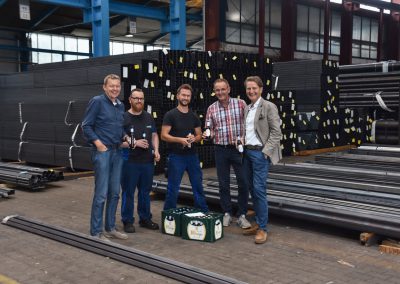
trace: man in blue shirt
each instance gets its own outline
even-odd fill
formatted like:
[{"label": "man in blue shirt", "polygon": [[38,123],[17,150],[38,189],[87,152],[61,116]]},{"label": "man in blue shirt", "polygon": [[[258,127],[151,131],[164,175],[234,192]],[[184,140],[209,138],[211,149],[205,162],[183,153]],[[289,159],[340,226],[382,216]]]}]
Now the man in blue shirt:
[{"label": "man in blue shirt", "polygon": [[[108,238],[127,239],[127,235],[116,230],[115,223],[115,217],[119,198],[121,170],[123,161],[120,147],[125,137],[123,126],[124,105],[117,98],[121,91],[121,84],[120,77],[111,73],[105,77],[103,86],[104,94],[92,98],[87,107],[82,125],[83,132],[87,140],[92,146],[92,161],[94,165],[95,179],[95,187],[91,212],[90,231],[91,235],[104,240]],[[106,203],[105,218],[105,231],[103,234],[103,211]]]}]

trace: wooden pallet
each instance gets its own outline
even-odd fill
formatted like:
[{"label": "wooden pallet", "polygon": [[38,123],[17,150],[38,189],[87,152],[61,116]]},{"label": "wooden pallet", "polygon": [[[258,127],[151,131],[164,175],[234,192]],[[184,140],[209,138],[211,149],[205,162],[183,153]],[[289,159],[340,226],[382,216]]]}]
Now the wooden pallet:
[{"label": "wooden pallet", "polygon": [[292,154],[295,156],[306,156],[320,154],[331,152],[337,152],[349,150],[353,148],[354,148],[358,147],[354,145],[343,145],[345,146],[340,146],[328,148],[323,148],[311,150],[310,150],[299,151]]},{"label": "wooden pallet", "polygon": [[394,240],[390,240],[384,240],[380,246],[379,247],[379,251],[385,253],[400,255],[400,242]]}]

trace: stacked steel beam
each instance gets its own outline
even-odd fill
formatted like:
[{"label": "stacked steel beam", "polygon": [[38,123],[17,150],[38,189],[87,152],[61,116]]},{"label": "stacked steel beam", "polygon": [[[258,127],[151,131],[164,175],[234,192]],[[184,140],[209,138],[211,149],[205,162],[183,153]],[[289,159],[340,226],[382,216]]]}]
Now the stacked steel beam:
[{"label": "stacked steel beam", "polygon": [[353,167],[357,167],[369,169],[375,169],[389,171],[393,171],[400,172],[400,158],[396,157],[375,156],[365,155],[352,154],[337,152],[339,153],[329,153],[315,156],[315,161],[320,164],[335,165]]},{"label": "stacked steel beam", "polygon": [[[357,112],[362,121],[363,128],[367,127],[364,141],[376,143],[391,144],[400,144],[400,127],[398,123],[399,119],[400,91],[399,85],[400,75],[400,62],[381,62],[377,63],[372,63],[357,65],[348,65],[340,66],[339,86],[340,92],[340,109],[350,109]],[[372,130],[372,126],[373,120],[376,121],[376,128]],[[393,126],[388,128],[388,124]],[[370,140],[374,138],[377,140]]]},{"label": "stacked steel beam", "polygon": [[[127,102],[131,90],[137,86],[145,90],[145,110],[152,114],[158,130],[160,131],[164,114],[177,105],[176,96],[177,88],[182,84],[187,83],[191,85],[194,90],[192,95],[191,108],[199,117],[204,127],[207,107],[217,100],[213,90],[213,82],[218,78],[224,78],[229,81],[231,89],[231,96],[247,100],[243,83],[246,77],[252,75],[259,75],[265,83],[264,89],[266,93],[271,87],[271,73],[272,65],[268,58],[259,59],[258,55],[232,52],[210,52],[188,51],[171,51],[163,50],[151,59],[142,60],[139,64],[123,64],[120,69],[124,83],[124,97]],[[202,142],[198,148],[200,162],[203,167],[214,166],[214,146],[209,142]],[[164,170],[165,166],[167,149],[166,144],[162,142],[160,148],[161,160],[156,169],[156,173]]]},{"label": "stacked steel beam", "polygon": [[273,73],[277,77],[275,86],[280,90],[290,90],[294,91],[296,95],[297,115],[296,119],[297,147],[301,150],[336,146],[349,142],[341,138],[341,119],[339,111],[338,86],[337,83],[338,67],[337,62],[326,60],[309,60],[305,61],[278,62],[273,64]]},{"label": "stacked steel beam", "polygon": [[359,147],[354,149],[349,150],[349,153],[361,155],[386,156],[387,157],[396,157],[400,158],[400,146],[395,147],[395,146],[372,145],[371,145],[363,145]]},{"label": "stacked steel beam", "polygon": [[15,194],[15,190],[13,189],[6,188],[2,187],[0,187],[0,197],[5,198],[10,197],[8,196],[13,195]]},{"label": "stacked steel beam", "polygon": [[[244,79],[250,75],[259,75],[265,82],[264,90],[268,91],[271,87],[272,65],[268,58],[259,59],[259,55],[229,52],[163,51],[155,51],[84,60],[34,66],[30,72],[6,75],[1,78],[2,98],[7,104],[0,104],[0,137],[1,159],[22,160],[33,163],[61,166],[69,166],[74,169],[92,169],[91,156],[91,149],[83,138],[80,124],[89,99],[102,92],[103,78],[110,73],[121,74],[123,79],[123,94],[120,99],[124,100],[128,109],[127,96],[133,87],[143,87],[146,97],[146,110],[154,116],[158,130],[160,130],[164,113],[176,106],[176,90],[181,83],[188,83],[193,86],[194,92],[191,106],[203,122],[208,105],[216,100],[212,84],[216,78],[225,78],[231,83],[231,96],[246,99],[243,84]],[[213,147],[209,142],[199,147],[200,159],[204,167],[214,165]],[[163,170],[165,161],[165,144],[161,143],[162,161],[157,167],[157,171]]]},{"label": "stacked steel beam", "polygon": [[[399,189],[400,177],[396,172],[389,175],[387,184],[379,181],[385,180],[385,173],[379,171],[355,170],[348,168],[337,167],[333,168],[324,168],[319,165],[298,164],[294,165],[281,165],[272,167],[268,181],[268,205],[271,212],[276,214],[349,228],[355,230],[373,232],[392,237],[400,238],[400,193]],[[204,191],[208,202],[219,203],[218,183],[216,178],[211,178],[203,181]],[[165,194],[167,182],[156,179],[153,183],[153,190]],[[180,190],[180,197],[187,197],[192,198],[192,190],[190,186],[182,184]],[[234,202],[237,202],[237,186],[233,175],[231,180],[232,188],[232,195]],[[363,181],[363,177],[368,179]]]},{"label": "stacked steel beam", "polygon": [[60,171],[56,171],[52,169],[46,169],[40,168],[21,165],[12,164],[4,163],[0,163],[0,182],[1,182],[21,187],[33,190],[44,188],[46,183],[62,180],[63,178],[63,173]]}]

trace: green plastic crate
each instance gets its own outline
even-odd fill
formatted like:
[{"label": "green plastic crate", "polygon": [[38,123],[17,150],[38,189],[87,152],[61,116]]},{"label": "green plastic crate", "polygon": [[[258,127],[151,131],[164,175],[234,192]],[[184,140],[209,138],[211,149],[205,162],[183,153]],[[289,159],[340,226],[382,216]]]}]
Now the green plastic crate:
[{"label": "green plastic crate", "polygon": [[200,212],[194,212],[190,213],[186,213],[182,215],[182,238],[184,239],[201,241],[210,242],[215,242],[223,237],[223,214],[215,213],[209,213],[205,214]]},{"label": "green plastic crate", "polygon": [[200,210],[188,207],[182,207],[180,208],[175,208],[162,211],[162,233],[170,235],[179,236],[181,236],[182,220],[182,215],[186,213],[197,212]]}]

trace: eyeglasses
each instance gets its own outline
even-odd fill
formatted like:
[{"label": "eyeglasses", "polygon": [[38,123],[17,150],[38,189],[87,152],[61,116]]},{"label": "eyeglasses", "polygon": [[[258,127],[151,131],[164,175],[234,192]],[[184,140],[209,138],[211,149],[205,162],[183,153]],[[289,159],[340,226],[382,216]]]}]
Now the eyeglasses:
[{"label": "eyeglasses", "polygon": [[144,101],[144,98],[134,97],[129,97],[132,99],[136,101]]}]

